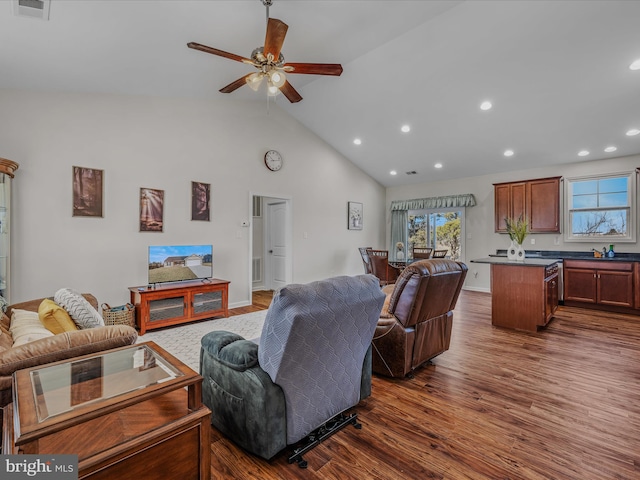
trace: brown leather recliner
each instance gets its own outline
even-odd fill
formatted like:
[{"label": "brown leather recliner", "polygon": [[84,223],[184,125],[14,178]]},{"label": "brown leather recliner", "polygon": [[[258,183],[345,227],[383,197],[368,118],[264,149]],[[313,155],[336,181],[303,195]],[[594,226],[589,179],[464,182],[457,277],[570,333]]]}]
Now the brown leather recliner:
[{"label": "brown leather recliner", "polygon": [[373,372],[390,377],[403,377],[432,358],[449,349],[454,309],[467,273],[467,267],[464,263],[445,259],[430,259],[415,262],[406,267],[396,282],[393,290],[390,294],[387,319],[383,308],[383,315],[379,320],[373,340]]}]

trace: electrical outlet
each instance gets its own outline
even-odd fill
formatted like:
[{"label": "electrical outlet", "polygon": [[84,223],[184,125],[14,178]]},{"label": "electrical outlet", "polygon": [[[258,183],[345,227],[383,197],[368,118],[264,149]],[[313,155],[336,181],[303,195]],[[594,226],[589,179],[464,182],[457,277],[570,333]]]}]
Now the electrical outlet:
[{"label": "electrical outlet", "polygon": [[559,236],[555,236],[554,239],[554,245],[559,245],[560,241],[559,243],[560,238]]},{"label": "electrical outlet", "polygon": [[531,245],[535,245],[536,241],[535,238],[531,238],[530,243],[531,241]]}]

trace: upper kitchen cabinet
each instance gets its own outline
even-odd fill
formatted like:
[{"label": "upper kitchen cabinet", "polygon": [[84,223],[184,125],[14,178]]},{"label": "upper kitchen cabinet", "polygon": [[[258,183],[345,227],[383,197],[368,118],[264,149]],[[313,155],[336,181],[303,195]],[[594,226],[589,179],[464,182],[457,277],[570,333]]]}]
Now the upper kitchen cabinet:
[{"label": "upper kitchen cabinet", "polygon": [[499,233],[506,233],[505,217],[516,219],[521,216],[527,219],[530,233],[560,233],[560,177],[547,178],[505,183],[494,184],[495,212],[495,231]]}]

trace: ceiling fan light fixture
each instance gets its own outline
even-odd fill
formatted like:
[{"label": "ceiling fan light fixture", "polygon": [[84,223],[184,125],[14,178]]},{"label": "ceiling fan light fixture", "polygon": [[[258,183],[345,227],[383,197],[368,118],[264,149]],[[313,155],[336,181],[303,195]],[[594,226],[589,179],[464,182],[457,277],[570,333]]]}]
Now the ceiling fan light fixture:
[{"label": "ceiling fan light fixture", "polygon": [[246,80],[247,85],[254,91],[258,91],[259,88],[262,81],[263,75],[261,72],[255,72],[247,77]]},{"label": "ceiling fan light fixture", "polygon": [[275,85],[269,80],[268,82],[268,86],[267,91],[269,96],[276,96],[279,92],[279,88]]},{"label": "ceiling fan light fixture", "polygon": [[284,85],[286,81],[286,77],[284,73],[280,71],[276,70],[271,70],[269,73],[269,78],[271,82],[275,87],[279,88],[283,86]]}]

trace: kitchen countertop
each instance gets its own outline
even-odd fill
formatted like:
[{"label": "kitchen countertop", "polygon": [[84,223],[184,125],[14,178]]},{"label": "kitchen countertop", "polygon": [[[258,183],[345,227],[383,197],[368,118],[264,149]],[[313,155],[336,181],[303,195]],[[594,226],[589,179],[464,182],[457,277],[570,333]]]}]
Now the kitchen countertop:
[{"label": "kitchen countertop", "polygon": [[473,263],[483,263],[495,265],[510,265],[515,266],[538,267],[547,267],[562,262],[562,258],[552,258],[532,257],[534,258],[527,257],[522,261],[510,260],[505,256],[500,255],[498,256],[491,256],[483,258],[470,260]]},{"label": "kitchen countertop", "polygon": [[[525,259],[544,258],[551,258],[564,260],[567,259],[586,260],[609,261],[625,261],[640,262],[640,253],[616,253],[614,257],[606,257],[598,258],[593,256],[593,252],[585,251],[547,251],[525,250]],[[489,257],[506,257],[506,250],[497,249],[495,254],[489,254]]]}]

